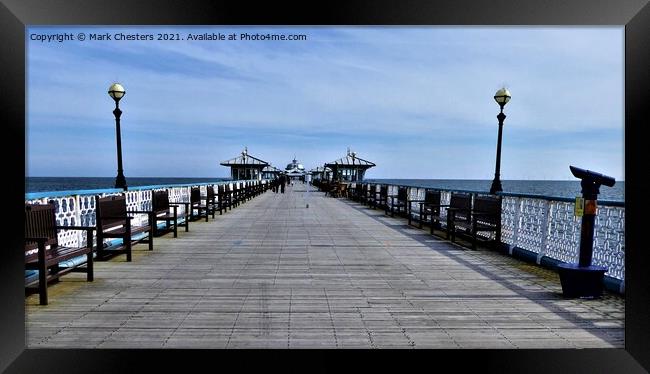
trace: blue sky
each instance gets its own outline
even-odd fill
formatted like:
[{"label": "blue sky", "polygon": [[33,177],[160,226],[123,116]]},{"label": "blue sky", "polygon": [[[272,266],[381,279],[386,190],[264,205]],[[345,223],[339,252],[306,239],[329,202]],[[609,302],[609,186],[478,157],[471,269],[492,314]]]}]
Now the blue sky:
[{"label": "blue sky", "polygon": [[[106,90],[114,82],[120,82],[127,92],[121,103],[124,170],[128,181],[129,176],[227,177],[230,171],[218,163],[238,155],[246,145],[251,154],[282,168],[295,156],[309,169],[341,157],[349,146],[361,157],[378,164],[367,172],[367,178],[493,179],[499,106],[493,100],[494,93],[505,84],[514,98],[505,106],[501,179],[572,179],[568,166],[575,165],[624,179],[624,110],[623,83],[624,29],[620,27],[445,27],[287,27],[184,28],[156,27],[30,27],[27,32],[27,113],[26,142],[27,176],[114,176],[116,172],[114,105]],[[307,41],[70,41],[49,43],[30,40],[30,34],[67,33],[178,33],[184,38],[189,32],[307,34]]]}]

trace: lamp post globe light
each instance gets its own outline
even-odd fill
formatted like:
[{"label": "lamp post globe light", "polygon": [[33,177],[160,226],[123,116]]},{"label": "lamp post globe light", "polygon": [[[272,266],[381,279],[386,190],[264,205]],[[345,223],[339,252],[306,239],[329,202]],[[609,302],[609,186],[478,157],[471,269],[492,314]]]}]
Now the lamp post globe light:
[{"label": "lamp post globe light", "polygon": [[495,101],[499,104],[500,108],[500,113],[496,116],[499,122],[498,137],[497,150],[495,172],[495,176],[490,189],[490,194],[495,194],[503,190],[502,189],[500,178],[501,145],[502,141],[502,133],[503,123],[506,117],[503,111],[504,106],[510,101],[511,97],[510,92],[505,88],[501,88],[495,93],[494,97]]},{"label": "lamp post globe light", "polygon": [[123,173],[122,162],[121,140],[120,119],[122,112],[119,108],[119,100],[126,94],[123,86],[118,83],[114,83],[109,88],[108,93],[110,97],[114,99],[116,105],[113,113],[115,117],[116,125],[117,160],[118,163],[117,168],[117,175],[115,183],[115,188],[119,188],[127,190],[127,184]]}]

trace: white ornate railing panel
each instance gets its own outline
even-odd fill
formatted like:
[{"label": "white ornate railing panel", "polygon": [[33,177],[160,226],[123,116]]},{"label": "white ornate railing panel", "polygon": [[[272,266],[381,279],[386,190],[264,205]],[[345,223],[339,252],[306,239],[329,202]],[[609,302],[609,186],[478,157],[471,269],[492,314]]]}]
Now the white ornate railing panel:
[{"label": "white ornate railing panel", "polygon": [[[514,233],[510,238],[514,238],[516,233],[517,242],[509,242],[502,237],[502,242],[513,245],[518,247],[535,253],[539,253],[543,251],[543,246],[546,240],[547,234],[546,230],[547,214],[547,200],[524,198],[516,198],[521,200],[519,207],[517,226],[509,227],[503,225],[504,222],[503,215],[509,212],[504,210],[502,204],[502,230],[510,231]],[[514,217],[504,220],[507,222],[514,222]]]},{"label": "white ornate railing panel", "polygon": [[547,201],[550,207],[547,225],[547,243],[544,254],[548,257],[570,263],[578,261],[578,251],[580,236],[581,221],[574,216],[574,203],[558,201]]},{"label": "white ornate railing panel", "polygon": [[608,271],[606,274],[614,278],[625,279],[625,207],[619,207],[600,205],[598,209],[595,225],[594,242],[593,264],[607,267]]}]

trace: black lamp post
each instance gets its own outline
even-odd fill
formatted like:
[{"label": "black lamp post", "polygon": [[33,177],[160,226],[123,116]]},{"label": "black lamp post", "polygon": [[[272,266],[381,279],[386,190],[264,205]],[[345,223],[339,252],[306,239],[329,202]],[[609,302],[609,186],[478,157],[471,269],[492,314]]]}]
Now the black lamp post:
[{"label": "black lamp post", "polygon": [[496,102],[500,105],[500,112],[497,117],[499,121],[498,139],[495,172],[495,176],[490,189],[490,194],[495,194],[503,190],[502,189],[500,178],[501,145],[502,141],[502,131],[503,123],[506,117],[506,116],[503,112],[503,108],[509,101],[511,97],[510,93],[506,88],[502,88],[496,92],[494,98]]},{"label": "black lamp post", "polygon": [[119,188],[127,190],[127,186],[125,178],[123,173],[122,162],[121,140],[120,119],[122,112],[119,108],[119,102],[121,98],[125,95],[125,90],[119,83],[115,83],[109,87],[108,93],[114,100],[116,105],[115,109],[113,113],[115,117],[116,125],[117,160],[118,164],[117,175],[115,183],[115,188]]}]

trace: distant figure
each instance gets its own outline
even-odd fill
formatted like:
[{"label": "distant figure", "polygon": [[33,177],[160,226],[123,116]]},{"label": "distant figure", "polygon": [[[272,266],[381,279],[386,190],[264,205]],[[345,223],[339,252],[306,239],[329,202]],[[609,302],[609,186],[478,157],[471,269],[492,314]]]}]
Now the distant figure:
[{"label": "distant figure", "polygon": [[285,187],[286,179],[284,175],[283,175],[281,176],[280,177],[280,190],[283,195],[285,192]]}]

